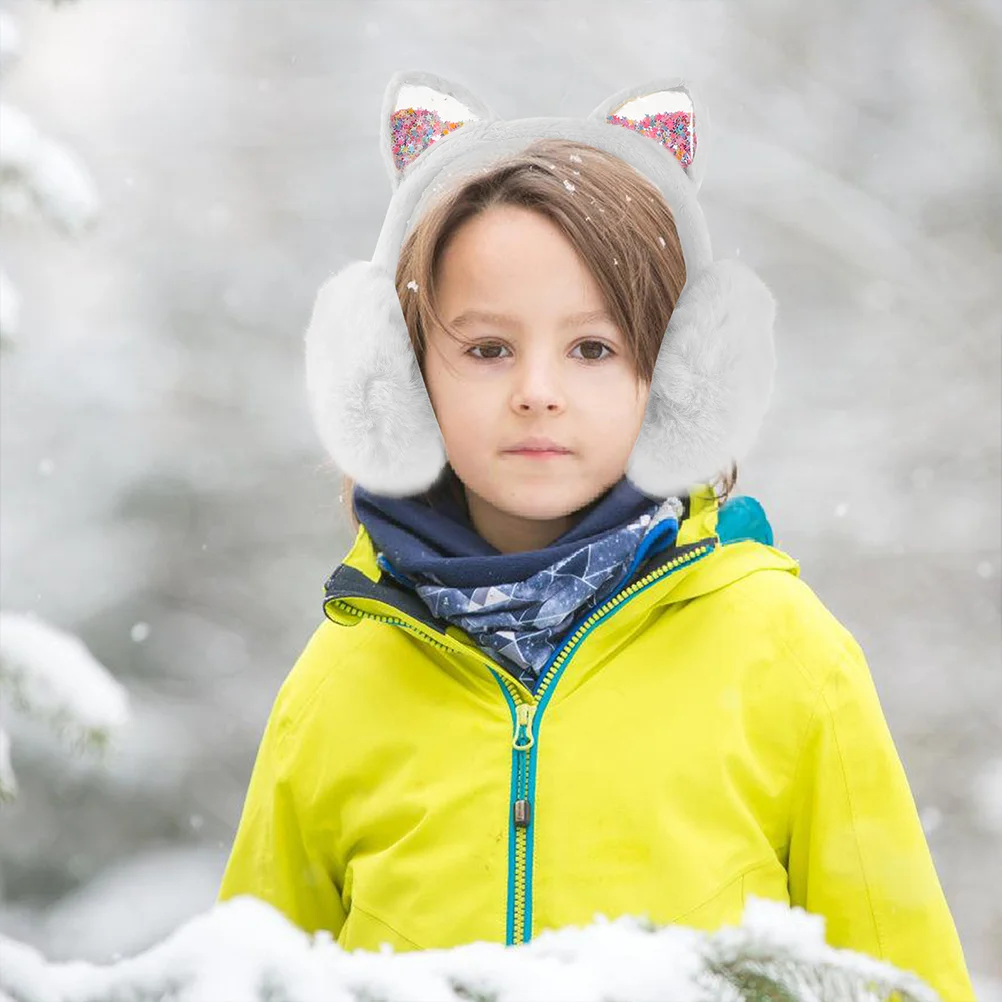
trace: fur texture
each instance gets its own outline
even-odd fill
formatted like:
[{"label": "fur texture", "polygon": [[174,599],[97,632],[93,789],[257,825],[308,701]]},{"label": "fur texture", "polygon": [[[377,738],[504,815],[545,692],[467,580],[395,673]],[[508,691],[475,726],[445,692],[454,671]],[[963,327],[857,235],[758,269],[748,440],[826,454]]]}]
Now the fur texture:
[{"label": "fur texture", "polygon": [[[306,336],[307,386],[311,410],[323,443],[338,466],[371,492],[403,497],[429,488],[447,462],[444,444],[407,332],[392,278],[404,239],[436,192],[543,137],[566,138],[596,146],[623,159],[658,187],[674,215],[688,276],[659,355],[646,414],[626,472],[634,485],[653,496],[668,497],[706,480],[744,456],[755,439],[771,395],[775,363],[772,338],[774,306],[771,294],[749,269],[737,262],[713,262],[707,227],[696,196],[705,165],[708,130],[707,112],[685,82],[669,77],[624,90],[603,102],[586,118],[532,118],[506,122],[464,88],[426,73],[395,73],[384,96],[381,142],[394,190],[371,261],[352,263],[326,282],[319,293]],[[396,172],[388,145],[389,115],[397,104],[400,89],[409,84],[426,85],[463,101],[480,116],[431,144],[402,172]],[[680,89],[691,97],[698,138],[695,163],[686,171],[665,147],[635,131],[605,122],[606,113],[631,97]]]},{"label": "fur texture", "polygon": [[443,440],[408,335],[392,278],[382,268],[369,262],[352,262],[328,280],[319,291],[306,334],[307,391],[312,414],[325,446],[338,467],[369,490],[391,496],[402,496],[428,489],[441,472],[446,460]]},{"label": "fur texture", "polygon": [[755,439],[772,392],[775,362],[772,332],[775,309],[772,294],[752,271],[737,261],[715,261],[695,277],[688,280],[670,320],[655,367],[644,421],[627,468],[627,477],[643,492],[665,497],[711,478],[730,463],[743,457]]}]

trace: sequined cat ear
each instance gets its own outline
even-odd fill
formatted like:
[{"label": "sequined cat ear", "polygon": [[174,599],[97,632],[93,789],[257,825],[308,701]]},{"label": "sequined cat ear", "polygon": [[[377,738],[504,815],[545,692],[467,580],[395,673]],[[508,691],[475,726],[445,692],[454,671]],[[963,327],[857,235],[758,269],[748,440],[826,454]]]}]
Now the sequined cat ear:
[{"label": "sequined cat ear", "polygon": [[652,139],[672,154],[698,189],[702,181],[706,159],[708,125],[705,110],[694,96],[690,88],[681,80],[674,79],[652,82],[622,91],[603,102],[591,113],[590,118],[604,121],[611,125],[628,128]]},{"label": "sequined cat ear", "polygon": [[405,71],[394,75],[386,88],[382,112],[382,152],[393,187],[397,187],[412,164],[444,137],[471,123],[492,121],[497,117],[482,101],[460,85],[428,73]]}]

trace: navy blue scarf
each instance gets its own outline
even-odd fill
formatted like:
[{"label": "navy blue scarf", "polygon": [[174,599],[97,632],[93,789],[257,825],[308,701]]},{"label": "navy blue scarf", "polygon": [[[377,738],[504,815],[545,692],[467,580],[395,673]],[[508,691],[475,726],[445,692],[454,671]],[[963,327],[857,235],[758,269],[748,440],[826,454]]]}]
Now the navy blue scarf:
[{"label": "navy blue scarf", "polygon": [[556,650],[562,637],[580,616],[623,587],[643,560],[674,542],[683,505],[679,498],[660,501],[640,492],[624,478],[582,512],[573,527],[544,549],[503,555],[474,530],[462,501],[442,490],[420,497],[388,498],[356,486],[353,499],[357,517],[366,528],[379,555],[380,566],[421,597],[433,615],[463,628],[479,645],[531,688]]}]

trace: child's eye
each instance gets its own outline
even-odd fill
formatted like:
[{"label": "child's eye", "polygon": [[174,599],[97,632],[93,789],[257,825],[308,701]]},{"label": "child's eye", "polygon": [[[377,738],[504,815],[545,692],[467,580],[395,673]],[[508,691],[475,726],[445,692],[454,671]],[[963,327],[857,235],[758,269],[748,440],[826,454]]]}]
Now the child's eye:
[{"label": "child's eye", "polygon": [[[603,342],[592,340],[582,342],[576,346],[575,350],[581,349],[581,357],[589,361],[599,361],[613,354],[612,350]],[[601,354],[605,352],[608,354]]]},{"label": "child's eye", "polygon": [[493,360],[502,357],[501,352],[506,350],[504,345],[497,343],[489,343],[475,345],[469,349],[467,353],[472,355],[477,358],[488,360]]}]

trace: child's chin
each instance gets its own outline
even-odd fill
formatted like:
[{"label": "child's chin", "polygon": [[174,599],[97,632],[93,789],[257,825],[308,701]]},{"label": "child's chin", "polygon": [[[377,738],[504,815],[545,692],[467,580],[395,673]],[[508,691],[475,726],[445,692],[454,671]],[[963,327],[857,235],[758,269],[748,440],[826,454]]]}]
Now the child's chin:
[{"label": "child's chin", "polygon": [[568,484],[556,484],[551,487],[537,484],[528,485],[513,497],[509,495],[505,498],[504,509],[510,514],[522,518],[544,521],[563,518],[577,511],[590,502],[597,492],[589,492],[580,488],[574,489]]}]

